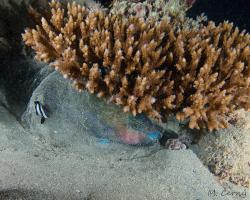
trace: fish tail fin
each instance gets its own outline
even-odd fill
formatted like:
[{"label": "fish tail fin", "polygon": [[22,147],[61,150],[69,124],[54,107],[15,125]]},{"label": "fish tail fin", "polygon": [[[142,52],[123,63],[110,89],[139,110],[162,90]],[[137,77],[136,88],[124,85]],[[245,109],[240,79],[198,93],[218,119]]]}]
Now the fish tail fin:
[{"label": "fish tail fin", "polygon": [[45,117],[42,117],[41,119],[41,123],[42,125],[45,121]]}]

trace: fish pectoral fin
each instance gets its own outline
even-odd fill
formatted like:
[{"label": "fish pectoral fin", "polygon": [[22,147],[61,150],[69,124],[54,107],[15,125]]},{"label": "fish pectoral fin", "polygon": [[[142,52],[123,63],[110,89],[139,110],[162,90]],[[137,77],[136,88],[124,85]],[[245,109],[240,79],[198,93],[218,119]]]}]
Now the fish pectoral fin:
[{"label": "fish pectoral fin", "polygon": [[41,119],[41,123],[42,125],[45,121],[45,118],[43,116]]}]

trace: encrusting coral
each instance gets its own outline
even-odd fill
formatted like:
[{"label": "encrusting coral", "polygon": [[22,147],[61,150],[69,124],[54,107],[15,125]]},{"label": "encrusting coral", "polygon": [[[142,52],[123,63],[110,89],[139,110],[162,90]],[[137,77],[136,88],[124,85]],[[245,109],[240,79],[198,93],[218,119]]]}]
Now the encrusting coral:
[{"label": "encrusting coral", "polygon": [[162,17],[168,15],[181,17],[179,16],[185,16],[185,12],[194,4],[195,0],[128,0],[113,0],[111,10],[110,12],[113,14],[123,14],[128,16],[133,15],[134,15],[145,18],[153,18],[158,19]]},{"label": "encrusting coral", "polygon": [[184,29],[178,26],[175,18],[165,17],[159,20],[148,20],[135,16],[126,17],[111,14],[101,9],[92,10],[74,3],[68,5],[66,10],[58,1],[52,1],[50,5],[51,9],[51,18],[41,18],[41,23],[34,29],[27,28],[23,36],[26,45],[31,46],[36,52],[36,59],[49,63],[65,77],[71,79],[75,87],[80,91],[86,89],[91,93],[95,93],[99,97],[109,98],[108,100],[123,106],[124,111],[130,111],[135,115],[139,113],[145,113],[153,118],[164,121],[171,114],[175,114],[178,120],[188,119],[190,128],[208,128],[210,131],[227,127],[228,123],[225,116],[239,108],[250,109],[250,35],[244,31],[240,32],[238,28],[234,28],[232,23],[225,22],[216,26],[211,20],[207,25],[202,24],[197,28]]}]

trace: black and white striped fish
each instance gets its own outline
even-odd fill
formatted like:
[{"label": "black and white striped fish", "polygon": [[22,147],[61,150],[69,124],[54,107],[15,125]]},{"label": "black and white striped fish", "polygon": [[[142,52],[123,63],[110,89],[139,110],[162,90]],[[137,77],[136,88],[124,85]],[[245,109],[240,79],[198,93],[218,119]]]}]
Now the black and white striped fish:
[{"label": "black and white striped fish", "polygon": [[43,124],[44,123],[46,118],[48,118],[48,114],[47,116],[46,111],[44,107],[39,101],[36,101],[34,102],[35,104],[36,115],[39,115],[41,118],[41,124]]}]

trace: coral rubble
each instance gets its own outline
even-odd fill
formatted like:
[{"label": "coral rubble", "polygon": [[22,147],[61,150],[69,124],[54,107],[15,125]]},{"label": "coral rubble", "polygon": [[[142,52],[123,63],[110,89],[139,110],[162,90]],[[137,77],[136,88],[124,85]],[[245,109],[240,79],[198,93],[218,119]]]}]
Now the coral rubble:
[{"label": "coral rubble", "polygon": [[171,114],[175,114],[178,120],[188,120],[190,128],[199,128],[204,127],[213,130],[227,127],[228,123],[225,116],[238,108],[243,108],[247,111],[250,107],[250,38],[249,34],[234,27],[232,23],[224,22],[217,25],[210,21],[206,24],[201,24],[197,27],[183,28],[179,18],[173,18],[166,16],[158,20],[151,19],[146,21],[143,17],[134,16],[124,17],[118,14],[115,15],[101,9],[92,10],[74,3],[70,4],[65,8],[58,2],[53,0],[50,4],[51,9],[50,18],[42,16],[41,21],[34,29],[27,28],[22,36],[25,43],[36,51],[36,59],[49,63],[65,77],[71,79],[75,87],[79,90],[87,89],[90,93],[94,93],[99,97],[104,97],[117,104],[122,105],[125,111],[130,111],[135,115],[139,113],[145,113],[153,118],[164,121]]}]

